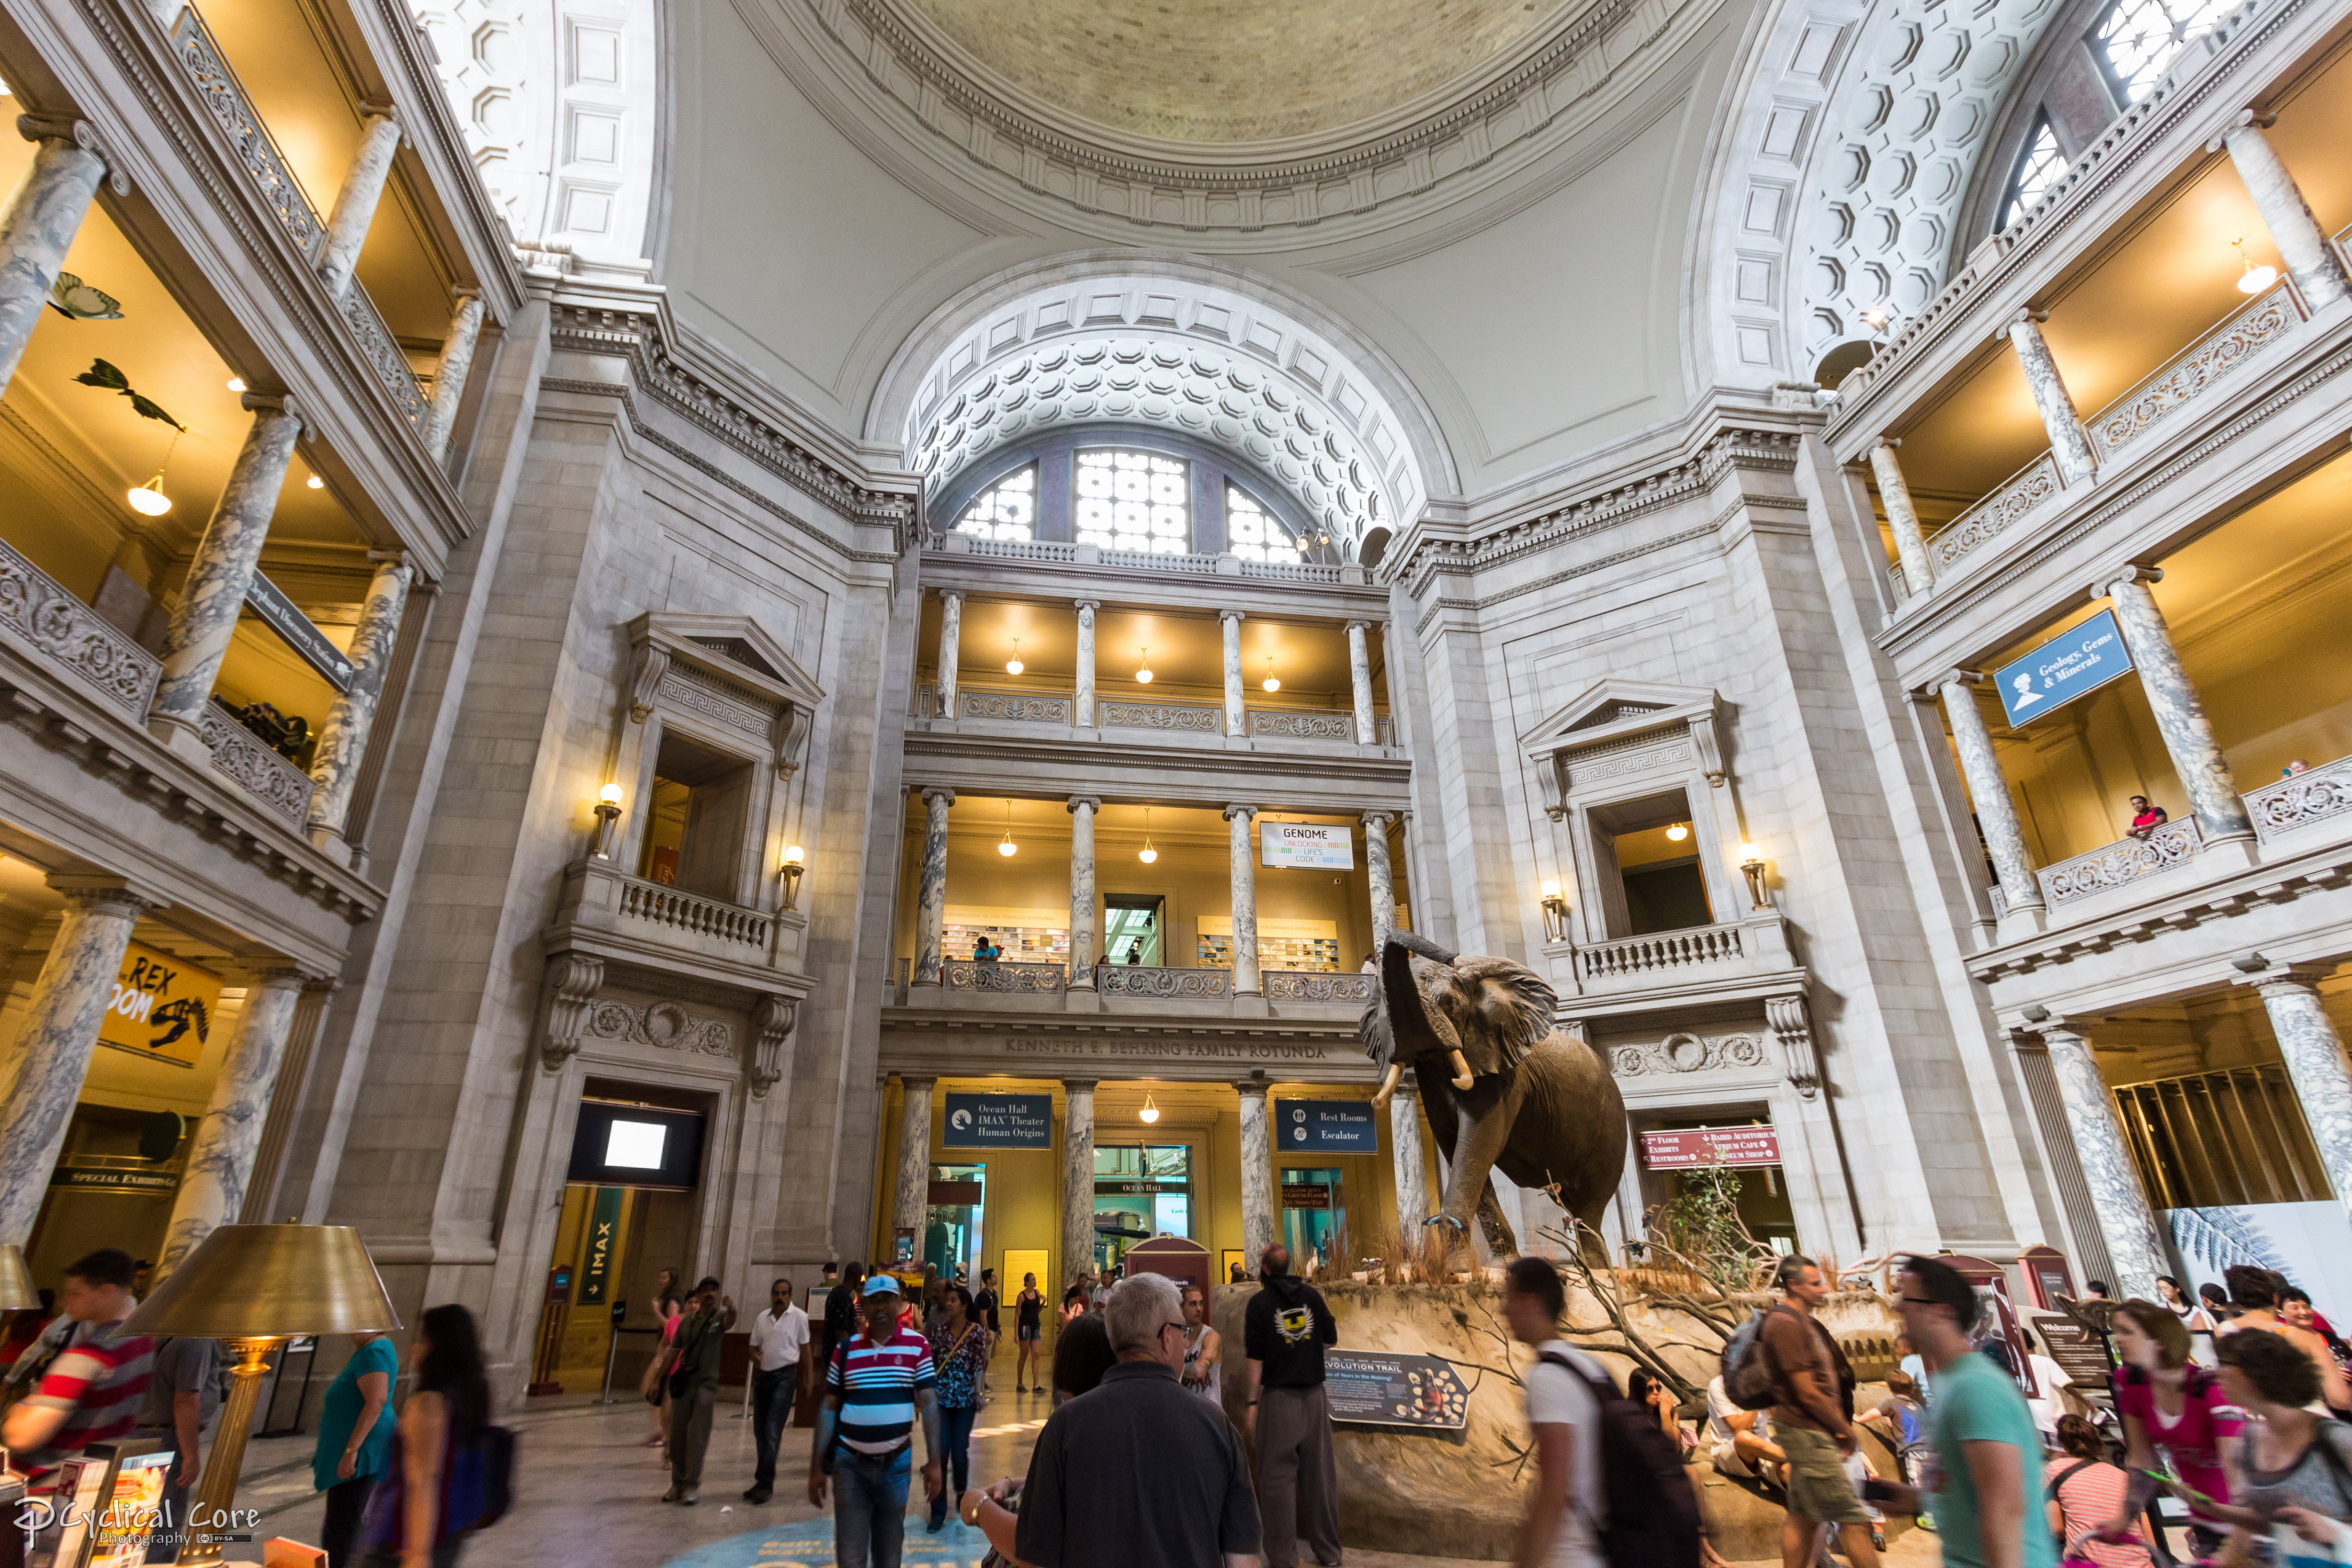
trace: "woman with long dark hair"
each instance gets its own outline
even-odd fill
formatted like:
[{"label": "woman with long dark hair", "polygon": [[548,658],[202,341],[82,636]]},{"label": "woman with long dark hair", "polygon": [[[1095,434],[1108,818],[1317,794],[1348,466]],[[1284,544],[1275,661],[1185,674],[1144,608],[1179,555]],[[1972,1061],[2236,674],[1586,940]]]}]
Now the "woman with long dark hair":
[{"label": "woman with long dark hair", "polygon": [[472,1521],[442,1517],[444,1481],[459,1452],[479,1445],[489,1416],[489,1394],[477,1326],[468,1310],[455,1303],[430,1308],[422,1315],[415,1348],[415,1385],[398,1421],[391,1459],[365,1512],[363,1568],[455,1568]]}]

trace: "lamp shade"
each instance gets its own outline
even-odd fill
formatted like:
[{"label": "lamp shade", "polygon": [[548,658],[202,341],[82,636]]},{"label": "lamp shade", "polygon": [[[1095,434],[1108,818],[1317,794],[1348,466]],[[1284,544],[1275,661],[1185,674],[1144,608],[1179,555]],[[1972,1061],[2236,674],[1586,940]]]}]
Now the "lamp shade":
[{"label": "lamp shade", "polygon": [[15,1244],[0,1245],[0,1311],[38,1309],[41,1304],[20,1247]]},{"label": "lamp shade", "polygon": [[125,1328],[129,1333],[209,1338],[228,1338],[396,1332],[402,1327],[374,1266],[355,1229],[347,1226],[225,1225],[215,1228],[132,1314]]}]

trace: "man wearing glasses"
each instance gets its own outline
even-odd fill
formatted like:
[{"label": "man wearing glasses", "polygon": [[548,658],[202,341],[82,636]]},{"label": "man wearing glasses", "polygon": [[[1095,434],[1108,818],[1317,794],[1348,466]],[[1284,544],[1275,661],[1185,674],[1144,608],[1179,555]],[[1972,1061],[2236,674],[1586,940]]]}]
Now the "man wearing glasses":
[{"label": "man wearing glasses", "polygon": [[[1246,1461],[1223,1414],[1184,1388],[1180,1381],[1187,1334],[1179,1289],[1162,1275],[1139,1274],[1121,1281],[1111,1290],[1103,1316],[1117,1360],[1097,1388],[1059,1406],[1039,1436],[1021,1496],[1015,1546],[1017,1560],[1034,1568],[1118,1562],[1138,1568],[1248,1568],[1260,1548],[1259,1521]],[[962,1511],[968,1520],[979,1494],[967,1493]]]}]

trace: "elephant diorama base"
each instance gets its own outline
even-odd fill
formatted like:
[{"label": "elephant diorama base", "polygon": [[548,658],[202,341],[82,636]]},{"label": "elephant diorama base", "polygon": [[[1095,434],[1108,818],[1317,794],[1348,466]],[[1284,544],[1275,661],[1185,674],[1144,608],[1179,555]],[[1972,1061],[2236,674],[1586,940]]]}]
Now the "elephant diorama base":
[{"label": "elephant diorama base", "polygon": [[1360,1021],[1360,1037],[1383,1076],[1373,1103],[1385,1104],[1407,1066],[1415,1070],[1428,1122],[1447,1160],[1443,1206],[1428,1223],[1465,1235],[1474,1216],[1496,1258],[1517,1255],[1519,1245],[1496,1198],[1490,1174],[1497,1169],[1519,1187],[1548,1189],[1575,1222],[1595,1229],[1622,1177],[1628,1142],[1622,1099],[1600,1053],[1556,1027],[1557,995],[1532,969],[1503,957],[1454,955],[1412,933],[1395,933],[1382,946],[1376,991]]}]

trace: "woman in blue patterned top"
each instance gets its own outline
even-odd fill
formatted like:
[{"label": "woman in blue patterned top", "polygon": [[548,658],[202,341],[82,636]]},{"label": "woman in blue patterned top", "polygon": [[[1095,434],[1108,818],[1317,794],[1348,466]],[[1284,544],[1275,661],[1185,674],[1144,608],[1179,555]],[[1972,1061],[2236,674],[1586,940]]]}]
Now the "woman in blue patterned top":
[{"label": "woman in blue patterned top", "polygon": [[940,1312],[934,1314],[928,1332],[935,1369],[943,1456],[950,1483],[931,1503],[928,1529],[934,1533],[943,1527],[950,1498],[960,1498],[968,1483],[970,1438],[980,1402],[982,1384],[987,1364],[987,1334],[973,1316],[973,1297],[961,1285],[947,1285],[940,1292]]}]

